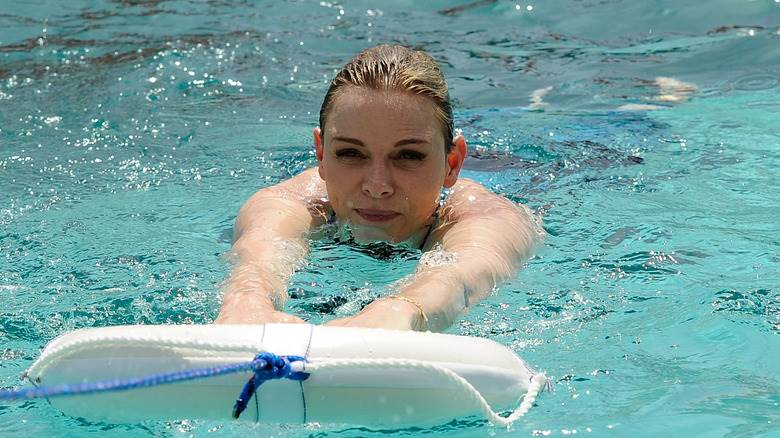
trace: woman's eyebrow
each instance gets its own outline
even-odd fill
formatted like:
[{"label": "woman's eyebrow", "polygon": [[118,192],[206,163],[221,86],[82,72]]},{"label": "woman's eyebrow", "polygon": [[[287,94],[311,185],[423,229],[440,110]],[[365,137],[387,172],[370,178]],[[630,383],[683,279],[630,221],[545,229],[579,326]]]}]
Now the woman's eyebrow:
[{"label": "woman's eyebrow", "polygon": [[404,139],[397,142],[393,147],[397,147],[409,145],[423,145],[428,144],[430,143],[426,140],[417,138],[407,138],[409,139]]},{"label": "woman's eyebrow", "polygon": [[341,136],[337,136],[332,138],[332,141],[336,141],[341,142],[348,143],[360,146],[366,146],[363,142],[358,139],[347,137]]},{"label": "woman's eyebrow", "polygon": [[[430,143],[427,140],[418,138],[408,138],[397,141],[394,147],[398,147],[410,145],[425,145]],[[342,136],[336,136],[331,139],[335,142],[340,142],[352,144],[359,146],[366,146],[361,140],[354,138]]]}]

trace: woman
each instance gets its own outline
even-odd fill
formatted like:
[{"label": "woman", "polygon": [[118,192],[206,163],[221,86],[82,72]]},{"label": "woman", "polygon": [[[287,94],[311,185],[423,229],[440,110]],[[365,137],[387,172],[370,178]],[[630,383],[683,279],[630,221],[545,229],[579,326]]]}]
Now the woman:
[{"label": "woman", "polygon": [[[498,196],[473,181],[458,178],[468,151],[464,137],[453,133],[452,113],[446,82],[436,62],[427,54],[396,45],[382,45],[363,51],[343,67],[332,82],[320,110],[319,127],[314,129],[314,144],[319,165],[277,185],[257,191],[242,208],[236,222],[233,248],[236,263],[224,286],[224,301],[216,323],[304,322],[301,318],[281,312],[286,300],[288,279],[306,254],[309,232],[324,224],[336,221],[349,225],[356,239],[404,242],[425,251],[414,275],[393,295],[376,300],[354,316],[330,321],[328,325],[443,331],[472,305],[489,294],[498,283],[516,274],[523,260],[528,257],[541,232],[528,210]],[[451,188],[449,196],[440,203],[442,188]]]}]

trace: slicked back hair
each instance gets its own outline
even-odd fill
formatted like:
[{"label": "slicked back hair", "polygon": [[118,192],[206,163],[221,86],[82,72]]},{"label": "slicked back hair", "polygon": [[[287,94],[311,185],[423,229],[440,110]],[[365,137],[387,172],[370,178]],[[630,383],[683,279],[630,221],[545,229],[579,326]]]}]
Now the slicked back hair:
[{"label": "slicked back hair", "polygon": [[450,153],[453,137],[453,119],[447,84],[439,66],[433,58],[423,51],[413,50],[403,46],[382,44],[362,51],[352,59],[340,70],[332,81],[326,94],[319,115],[319,125],[324,133],[328,115],[335,100],[341,92],[352,87],[367,88],[380,91],[391,90],[406,92],[428,98],[434,105],[436,116],[441,125],[444,138],[445,152]]}]

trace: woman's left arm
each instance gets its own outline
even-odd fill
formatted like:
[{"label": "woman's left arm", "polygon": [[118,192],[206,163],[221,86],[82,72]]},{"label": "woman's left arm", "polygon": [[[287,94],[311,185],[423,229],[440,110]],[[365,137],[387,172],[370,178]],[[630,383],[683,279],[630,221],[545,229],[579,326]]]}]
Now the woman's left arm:
[{"label": "woman's left arm", "polygon": [[529,210],[493,193],[473,181],[461,179],[454,188],[443,210],[443,223],[432,235],[432,250],[424,254],[415,274],[404,282],[397,294],[374,301],[358,314],[352,317],[333,321],[334,325],[441,331],[448,327],[471,306],[488,295],[503,281],[515,275],[523,263],[531,254],[537,242],[541,240],[543,232]]}]

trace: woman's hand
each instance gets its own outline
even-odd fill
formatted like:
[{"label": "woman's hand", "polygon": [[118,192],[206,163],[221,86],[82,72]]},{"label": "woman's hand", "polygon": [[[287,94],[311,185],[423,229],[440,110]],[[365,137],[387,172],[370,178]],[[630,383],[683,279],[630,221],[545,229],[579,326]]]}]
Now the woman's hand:
[{"label": "woman's hand", "polygon": [[215,324],[254,324],[277,323],[305,323],[305,321],[299,317],[279,311],[274,311],[265,313],[253,312],[243,312],[221,313],[215,321]]},{"label": "woman's hand", "polygon": [[421,331],[426,330],[425,324],[421,317],[418,309],[413,305],[402,300],[386,299],[388,298],[375,301],[367,306],[359,313],[353,316],[328,321],[323,325],[330,326],[357,327],[370,328],[381,328],[395,330],[414,330]]}]

